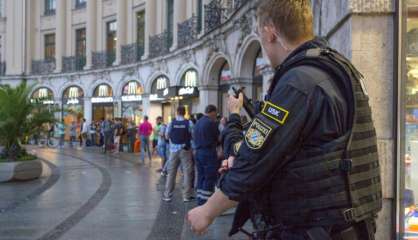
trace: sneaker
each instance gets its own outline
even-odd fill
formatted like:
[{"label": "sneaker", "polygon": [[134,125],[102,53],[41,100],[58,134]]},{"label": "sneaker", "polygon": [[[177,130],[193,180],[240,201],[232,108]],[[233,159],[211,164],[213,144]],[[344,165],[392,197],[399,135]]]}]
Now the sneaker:
[{"label": "sneaker", "polygon": [[156,170],[157,173],[160,173],[164,170],[161,169]]},{"label": "sneaker", "polygon": [[161,199],[165,202],[171,202],[172,199],[169,197],[164,197]]},{"label": "sneaker", "polygon": [[188,198],[183,198],[183,202],[190,202],[194,200],[195,199],[193,196]]},{"label": "sneaker", "polygon": [[163,171],[162,170],[161,175],[162,177],[166,177],[168,175],[167,172]]}]

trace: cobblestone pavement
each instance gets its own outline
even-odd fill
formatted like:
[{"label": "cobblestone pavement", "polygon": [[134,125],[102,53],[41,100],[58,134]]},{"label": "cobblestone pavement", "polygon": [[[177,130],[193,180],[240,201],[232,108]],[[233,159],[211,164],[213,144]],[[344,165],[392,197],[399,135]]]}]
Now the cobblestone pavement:
[{"label": "cobblestone pavement", "polygon": [[[173,201],[169,203],[162,202],[161,198],[164,181],[156,171],[161,164],[157,157],[150,163],[141,164],[138,155],[124,153],[103,155],[98,148],[76,149],[50,149],[29,147],[44,161],[44,170],[43,177],[38,180],[27,182],[8,183],[0,185],[0,240],[21,240],[25,239],[48,240],[58,239],[73,240],[85,239],[116,240],[166,240],[186,239],[207,240],[229,239],[227,235],[232,219],[231,215],[218,218],[209,230],[208,234],[202,237],[193,236],[184,220],[186,212],[196,205],[192,203],[183,203],[178,186]],[[231,239],[246,239],[243,235],[238,235]]]}]

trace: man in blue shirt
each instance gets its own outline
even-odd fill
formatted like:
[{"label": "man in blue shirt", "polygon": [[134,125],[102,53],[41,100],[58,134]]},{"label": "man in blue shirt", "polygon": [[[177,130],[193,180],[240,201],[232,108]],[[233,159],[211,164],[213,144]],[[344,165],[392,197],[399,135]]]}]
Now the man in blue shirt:
[{"label": "man in blue shirt", "polygon": [[166,136],[170,141],[170,156],[167,168],[168,173],[163,200],[167,202],[171,201],[171,200],[175,186],[177,171],[179,165],[181,164],[183,171],[183,198],[184,202],[190,202],[193,196],[192,183],[193,165],[192,161],[191,140],[192,130],[193,126],[192,122],[184,118],[185,114],[185,106],[179,106],[177,110],[177,117],[167,126]]},{"label": "man in blue shirt", "polygon": [[208,105],[205,110],[205,115],[195,124],[193,137],[196,149],[197,179],[198,177],[197,188],[197,199],[198,205],[203,205],[209,198],[213,194],[218,176],[218,170],[221,164],[217,157],[217,153],[216,149],[219,136],[218,123],[216,122],[217,112],[217,108],[213,105]]}]

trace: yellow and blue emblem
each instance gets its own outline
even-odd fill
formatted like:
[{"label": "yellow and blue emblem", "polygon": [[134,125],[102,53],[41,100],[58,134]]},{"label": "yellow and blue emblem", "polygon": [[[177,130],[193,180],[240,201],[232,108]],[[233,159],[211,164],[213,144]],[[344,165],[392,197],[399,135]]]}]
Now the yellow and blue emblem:
[{"label": "yellow and blue emblem", "polygon": [[258,118],[255,118],[247,131],[245,136],[245,140],[247,145],[250,149],[257,150],[261,149],[272,131],[272,127],[269,126]]},{"label": "yellow and blue emblem", "polygon": [[264,106],[261,112],[261,114],[265,116],[269,119],[274,121],[280,124],[280,125],[284,125],[289,115],[289,111],[272,103],[268,101],[267,100],[264,104]]}]

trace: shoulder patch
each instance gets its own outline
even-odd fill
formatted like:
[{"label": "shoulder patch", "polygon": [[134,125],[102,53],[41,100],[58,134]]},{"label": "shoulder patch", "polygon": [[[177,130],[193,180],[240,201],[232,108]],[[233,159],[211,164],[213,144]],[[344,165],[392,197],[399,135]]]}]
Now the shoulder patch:
[{"label": "shoulder patch", "polygon": [[258,150],[262,148],[264,144],[270,135],[273,129],[269,126],[256,117],[252,122],[249,128],[246,133],[245,138],[246,143],[249,148],[254,150]]},{"label": "shoulder patch", "polygon": [[288,117],[289,113],[287,110],[272,103],[268,101],[267,100],[264,104],[264,106],[261,112],[261,114],[274,121],[282,125],[284,125]]}]

